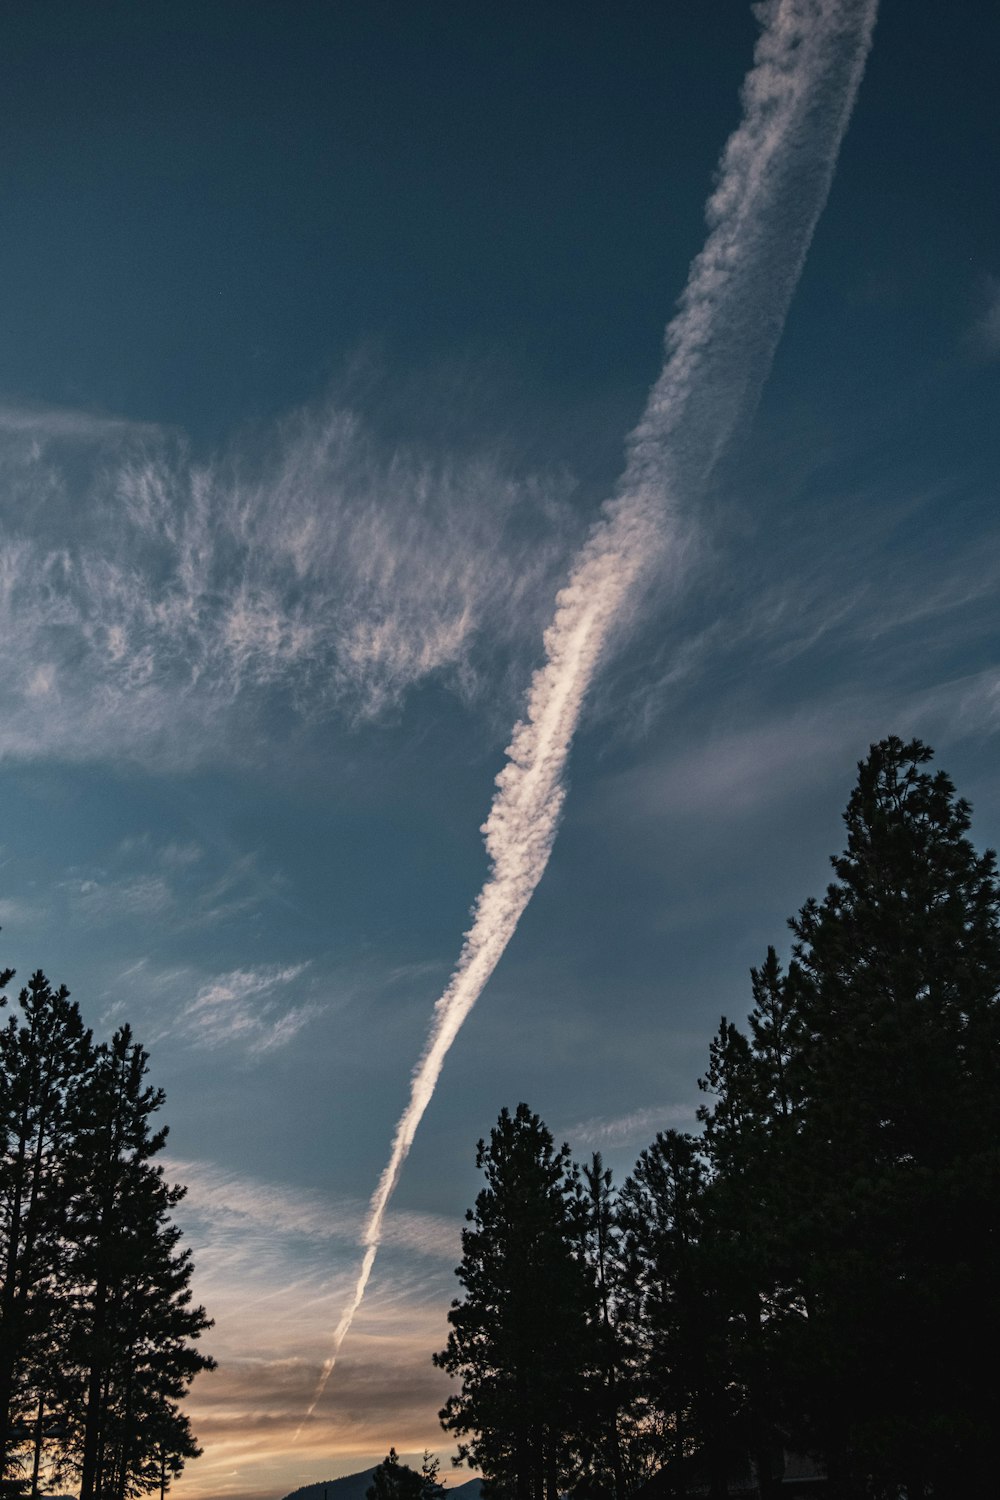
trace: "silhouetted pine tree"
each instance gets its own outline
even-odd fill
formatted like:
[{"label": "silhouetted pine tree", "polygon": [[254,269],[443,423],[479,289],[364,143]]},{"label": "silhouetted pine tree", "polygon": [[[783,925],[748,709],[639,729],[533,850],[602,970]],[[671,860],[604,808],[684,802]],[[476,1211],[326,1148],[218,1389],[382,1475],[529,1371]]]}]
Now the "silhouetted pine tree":
[{"label": "silhouetted pine tree", "polygon": [[993,1346],[1000,1322],[994,1270],[998,1230],[1000,1066],[1000,904],[994,856],[978,854],[968,839],[969,811],[946,775],[924,770],[932,754],[923,744],[891,738],[871,747],[845,814],[848,848],[832,861],[837,878],[822,901],[809,900],[791,924],[797,940],[785,975],[772,948],[754,978],[749,1038],[724,1020],[711,1049],[706,1087],[714,1102],[700,1111],[711,1178],[704,1200],[704,1244],[715,1248],[715,1281],[729,1288],[729,1373],[732,1391],[742,1391],[746,1439],[767,1486],[768,1453],[779,1440],[823,1453],[839,1496],[933,1495],[936,1499],[989,1494],[997,1378],[968,1361],[972,1344]]},{"label": "silhouetted pine tree", "polygon": [[710,1172],[703,1204],[705,1259],[702,1275],[715,1281],[726,1310],[724,1337],[717,1343],[718,1376],[727,1382],[731,1399],[730,1451],[734,1461],[752,1459],[761,1496],[771,1495],[779,1473],[784,1424],[780,1382],[775,1375],[782,1358],[778,1345],[786,1317],[795,1319],[800,1307],[797,1283],[782,1251],[787,1228],[788,1196],[783,1186],[788,1133],[793,1129],[785,1080],[790,1027],[784,981],[772,948],[763,966],[751,973],[756,1006],[750,1017],[751,1040],[724,1017],[710,1046],[708,1071],[698,1084],[714,1101],[697,1112],[703,1127],[703,1148]]},{"label": "silhouetted pine tree", "polygon": [[610,1496],[620,1500],[629,1492],[634,1449],[632,1425],[634,1418],[634,1389],[619,1327],[621,1303],[620,1271],[621,1263],[620,1235],[610,1169],[605,1169],[600,1153],[595,1152],[581,1170],[579,1186],[584,1232],[584,1256],[592,1271],[594,1292],[590,1317],[593,1325],[594,1366],[584,1427],[583,1474],[574,1491],[578,1497]]},{"label": "silhouetted pine tree", "polygon": [[709,1174],[700,1142],[674,1130],[659,1134],[651,1147],[643,1152],[620,1194],[618,1213],[624,1237],[624,1252],[636,1286],[627,1331],[640,1368],[646,1398],[662,1442],[661,1459],[669,1465],[677,1493],[684,1493],[688,1461],[700,1455],[707,1470],[711,1495],[722,1495],[743,1451],[742,1392],[733,1375],[731,1351],[735,1295],[725,1255],[721,1254],[717,1226],[709,1207]]},{"label": "silhouetted pine tree", "polygon": [[488,1142],[478,1142],[477,1165],[486,1173],[486,1184],[467,1216],[470,1226],[463,1231],[463,1259],[458,1271],[466,1298],[453,1302],[449,1317],[452,1328],[446,1348],[433,1361],[463,1383],[441,1412],[442,1427],[461,1436],[458,1455],[479,1467],[495,1493],[516,1496],[516,1500],[552,1500],[577,1477],[582,1434],[596,1364],[593,1280],[582,1251],[586,1229],[583,1208],[567,1146],[556,1151],[551,1134],[524,1103],[512,1115],[504,1108]]},{"label": "silhouetted pine tree", "polygon": [[[0,1034],[0,1479],[12,1476],[15,1466],[23,1469],[48,1405],[57,1400],[53,1340],[63,1318],[68,1294],[64,1162],[68,1147],[70,1100],[91,1061],[90,1037],[65,987],[54,990],[39,970],[19,995],[20,1015],[11,1015]],[[0,981],[5,986],[14,971],[6,971]]]},{"label": "silhouetted pine tree", "polygon": [[800,1124],[793,1155],[797,1210],[792,1220],[808,1322],[799,1388],[811,1396],[810,1418],[845,1494],[905,1483],[911,1497],[986,1494],[992,1472],[998,1385],[995,1362],[973,1371],[969,1350],[994,1347],[1000,1327],[995,1269],[1000,1195],[997,1143],[1000,1120],[1000,893],[993,853],[978,854],[967,837],[971,811],[946,774],[925,771],[932,754],[925,745],[891,738],[871,747],[845,814],[847,849],[832,861],[837,878],[821,902],[808,901],[792,925],[797,939],[790,979],[797,1035],[786,1077]]},{"label": "silhouetted pine tree", "polygon": [[429,1451],[425,1450],[420,1471],[416,1471],[400,1461],[394,1447],[390,1447],[388,1455],[375,1469],[372,1478],[372,1483],[365,1492],[365,1500],[441,1500],[445,1489],[438,1481],[439,1461]]},{"label": "silhouetted pine tree", "polygon": [[429,1451],[425,1449],[423,1454],[420,1473],[422,1500],[441,1500],[445,1493],[445,1487],[439,1480],[440,1464],[438,1458]]},{"label": "silhouetted pine tree", "polygon": [[149,1058],[125,1026],[98,1048],[86,1090],[80,1096],[67,1172],[71,1202],[68,1228],[76,1306],[68,1347],[69,1363],[78,1373],[76,1417],[81,1500],[123,1500],[156,1487],[166,1470],[174,1473],[199,1452],[178,1404],[196,1373],[215,1364],[194,1347],[202,1332],[211,1325],[202,1308],[190,1305],[191,1252],[179,1249],[180,1232],[170,1217],[185,1190],[168,1184],[152,1159],[164,1146],[167,1128],[154,1129],[152,1118],[163,1104],[163,1092],[145,1084]]}]

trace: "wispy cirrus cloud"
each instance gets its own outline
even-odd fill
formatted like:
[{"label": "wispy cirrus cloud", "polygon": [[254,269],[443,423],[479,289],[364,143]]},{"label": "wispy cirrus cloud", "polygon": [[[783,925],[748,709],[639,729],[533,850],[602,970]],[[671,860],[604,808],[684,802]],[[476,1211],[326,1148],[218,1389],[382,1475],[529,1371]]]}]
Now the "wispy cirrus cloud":
[{"label": "wispy cirrus cloud", "polygon": [[70,879],[62,884],[75,917],[89,925],[101,925],[112,921],[164,917],[174,903],[174,894],[168,882],[158,873],[141,873],[122,878],[98,878],[91,876]]},{"label": "wispy cirrus cloud", "polygon": [[[1000,559],[1000,531],[992,523],[993,497],[957,482],[894,498],[881,495],[879,506],[868,488],[793,495],[803,519],[794,530],[763,525],[762,536],[749,539],[739,527],[742,550],[738,557],[730,539],[721,536],[701,555],[697,599],[679,625],[669,621],[641,658],[640,669],[602,682],[594,713],[607,733],[625,741],[645,737],[666,710],[715,681],[726,685],[722,696],[751,729],[759,713],[752,700],[794,674],[805,674],[799,703],[807,720],[818,695],[837,702],[833,726],[837,743],[844,743],[839,727],[864,682],[878,680],[884,706],[891,697],[904,713],[906,703],[995,656],[996,577]],[[970,523],[952,533],[942,530],[942,519],[965,509]]]},{"label": "wispy cirrus cloud", "polygon": [[199,863],[204,857],[204,848],[195,840],[157,842],[149,832],[128,836],[119,842],[116,852],[121,859],[140,859],[160,866],[169,871],[184,870]]},{"label": "wispy cirrus cloud", "polygon": [[187,965],[163,967],[143,957],[130,964],[110,982],[102,1022],[114,1026],[123,1015],[138,1021],[151,1045],[167,1040],[202,1051],[228,1049],[252,1061],[289,1044],[307,1023],[329,1007],[330,999],[316,980],[306,977],[309,963],[263,964],[207,974]]},{"label": "wispy cirrus cloud", "polygon": [[645,1107],[616,1117],[594,1117],[582,1121],[561,1132],[576,1148],[581,1146],[596,1150],[633,1145],[638,1143],[647,1144],[657,1132],[672,1128],[694,1128],[697,1105],[692,1103]]},{"label": "wispy cirrus cloud", "polygon": [[731,827],[736,821],[752,821],[777,805],[811,795],[865,753],[869,744],[889,733],[917,736],[941,750],[965,739],[985,739],[1000,733],[1000,667],[993,667],[908,687],[845,691],[840,685],[816,690],[793,709],[746,702],[738,718],[732,715],[699,736],[698,741],[610,779],[598,803],[608,818],[638,817],[636,828],[667,820],[674,826]]},{"label": "wispy cirrus cloud", "polygon": [[70,868],[54,886],[64,899],[70,923],[91,928],[142,921],[146,932],[169,925],[173,934],[220,925],[274,901],[284,901],[284,876],[277,870],[262,874],[255,851],[226,852],[226,863],[207,857],[206,850],[197,840],[155,840],[148,832],[124,837],[99,860]]},{"label": "wispy cirrus cloud", "polygon": [[[440,1445],[435,1415],[448,1391],[448,1379],[431,1365],[430,1355],[446,1338],[445,1306],[460,1248],[460,1223],[426,1213],[393,1213],[387,1225],[387,1249],[394,1255],[393,1273],[376,1287],[353,1345],[344,1389],[291,1447],[303,1406],[318,1379],[330,1310],[344,1294],[347,1273],[338,1264],[361,1232],[364,1204],[231,1171],[212,1162],[170,1158],[162,1162],[169,1177],[189,1188],[176,1213],[186,1238],[195,1248],[194,1293],[216,1320],[204,1346],[219,1359],[219,1370],[196,1380],[186,1407],[206,1456],[178,1485],[178,1492],[245,1498],[254,1484],[268,1486],[271,1496],[295,1488],[295,1465],[303,1465],[301,1482],[355,1470],[380,1460],[391,1442],[404,1454]],[[330,1465],[321,1472],[310,1466],[318,1461]]]},{"label": "wispy cirrus cloud", "polygon": [[[184,1183],[187,1189],[182,1218],[194,1217],[201,1229],[216,1239],[234,1231],[249,1257],[248,1242],[254,1235],[300,1237],[320,1244],[332,1240],[354,1244],[360,1233],[366,1204],[361,1201],[271,1182],[222,1168],[211,1162],[169,1158],[163,1162],[167,1174]],[[397,1210],[388,1218],[386,1244],[452,1265],[461,1256],[460,1224],[448,1218],[423,1211]]]},{"label": "wispy cirrus cloud", "polygon": [[22,757],[130,755],[155,764],[187,765],[221,751],[253,758],[267,741],[268,708],[283,721],[373,717],[398,703],[409,689],[432,676],[445,677],[460,694],[474,691],[479,658],[532,642],[571,529],[566,482],[518,476],[493,455],[433,455],[377,441],[355,412],[330,406],[299,413],[267,440],[200,462],[176,433],[76,413],[0,410],[0,623],[8,646],[0,670],[0,753]]},{"label": "wispy cirrus cloud", "polygon": [[1000,357],[1000,278],[993,276],[985,277],[983,285],[982,309],[970,332],[970,341],[974,350],[987,359]]},{"label": "wispy cirrus cloud", "polygon": [[309,966],[304,963],[289,965],[239,969],[220,975],[205,983],[179,1012],[172,1024],[171,1033],[204,1048],[215,1048],[237,1044],[254,1057],[287,1044],[318,1011],[319,1007],[312,1001],[287,1005],[287,993]]},{"label": "wispy cirrus cloud", "polygon": [[0,898],[0,928],[16,927],[25,928],[33,927],[45,919],[48,913],[46,907],[40,903],[18,898],[5,898]]},{"label": "wispy cirrus cloud", "polygon": [[[374,1333],[361,1329],[346,1367],[346,1399],[332,1402],[296,1437],[301,1407],[318,1375],[319,1363],[314,1353],[302,1354],[300,1345],[269,1357],[249,1351],[223,1353],[219,1370],[196,1380],[186,1404],[195,1434],[205,1448],[205,1456],[172,1490],[178,1497],[211,1495],[239,1500],[270,1500],[303,1484],[356,1472],[382,1461],[391,1444],[405,1461],[418,1466],[422,1451],[441,1448],[442,1437],[436,1415],[451,1391],[447,1376],[432,1366],[430,1353],[443,1346],[448,1331],[439,1312],[399,1304],[394,1310],[395,1323]],[[307,1305],[297,1323],[303,1333],[317,1309]],[[468,1476],[461,1473],[450,1482],[460,1485]],[[294,1295],[286,1312],[294,1311]]]}]

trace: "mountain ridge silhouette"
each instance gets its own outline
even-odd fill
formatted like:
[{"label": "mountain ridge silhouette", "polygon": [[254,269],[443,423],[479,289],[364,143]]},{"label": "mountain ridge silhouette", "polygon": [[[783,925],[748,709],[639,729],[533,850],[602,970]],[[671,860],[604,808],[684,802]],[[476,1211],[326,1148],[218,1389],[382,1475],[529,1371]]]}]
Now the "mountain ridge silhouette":
[{"label": "mountain ridge silhouette", "polygon": [[[333,1479],[315,1482],[289,1492],[282,1500],[365,1500],[365,1493],[372,1483],[376,1465],[363,1471]],[[481,1480],[472,1479],[446,1489],[447,1500],[457,1496],[457,1500],[481,1500]]]}]

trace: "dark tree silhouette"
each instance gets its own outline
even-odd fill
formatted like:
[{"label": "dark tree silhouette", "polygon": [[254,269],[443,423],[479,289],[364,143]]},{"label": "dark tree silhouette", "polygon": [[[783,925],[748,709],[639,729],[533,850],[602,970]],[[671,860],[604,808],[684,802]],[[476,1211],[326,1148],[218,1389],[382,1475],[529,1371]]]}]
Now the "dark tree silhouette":
[{"label": "dark tree silhouette", "polygon": [[578,1476],[583,1421],[598,1360],[595,1337],[593,1277],[583,1254],[587,1218],[567,1146],[556,1151],[551,1134],[524,1103],[512,1115],[504,1108],[488,1142],[478,1142],[477,1165],[486,1173],[486,1184],[467,1216],[471,1226],[463,1231],[463,1260],[458,1272],[466,1298],[453,1302],[449,1317],[452,1328],[446,1349],[433,1357],[436,1364],[463,1381],[461,1392],[451,1397],[440,1415],[444,1429],[460,1435],[459,1457],[477,1465],[494,1491],[526,1500],[552,1500]]},{"label": "dark tree silhouette", "polygon": [[154,1161],[167,1135],[150,1122],[163,1103],[163,1093],[144,1084],[149,1059],[125,1026],[110,1043],[95,1047],[64,987],[55,991],[39,972],[19,996],[19,1010],[0,1032],[0,1482],[29,1484],[37,1495],[43,1465],[59,1483],[78,1475],[83,1500],[123,1500],[165,1486],[199,1450],[179,1404],[196,1372],[214,1366],[194,1345],[209,1325],[203,1309],[191,1306],[191,1261],[171,1216],[185,1190],[168,1185]]},{"label": "dark tree silhouette", "polygon": [[744,1445],[743,1388],[733,1372],[732,1347],[739,1324],[739,1280],[732,1275],[732,1248],[712,1212],[709,1174],[700,1143],[692,1136],[667,1130],[643,1153],[621,1191],[618,1214],[636,1294],[629,1310],[629,1341],[637,1353],[645,1396],[662,1440],[661,1457],[668,1464],[674,1487],[683,1493],[689,1459],[703,1455],[712,1496],[724,1495]]},{"label": "dark tree silhouette", "polygon": [[995,1273],[1000,1177],[997,1148],[1000,1070],[1000,896],[993,853],[978,854],[968,838],[969,809],[945,774],[926,771],[932,753],[922,744],[891,738],[871,747],[846,811],[847,849],[832,860],[836,877],[822,901],[809,900],[791,924],[796,938],[787,975],[772,950],[754,976],[749,1038],[723,1020],[703,1084],[714,1100],[700,1112],[711,1179],[704,1203],[715,1243],[739,1245],[739,1256],[717,1260],[714,1275],[730,1296],[729,1380],[743,1394],[746,1431],[763,1475],[776,1439],[823,1454],[838,1496],[896,1494],[940,1500],[989,1494],[998,1377],[968,1360],[972,1346],[993,1347],[1000,1325]]},{"label": "dark tree silhouette", "polygon": [[390,1447],[388,1455],[375,1469],[372,1478],[372,1483],[365,1492],[365,1500],[441,1500],[445,1490],[438,1480],[439,1462],[430,1452],[425,1450],[420,1471],[414,1470],[400,1461],[394,1447]]},{"label": "dark tree silhouette", "polygon": [[993,852],[978,854],[969,839],[970,809],[945,773],[925,770],[933,753],[920,742],[890,738],[872,747],[846,810],[847,849],[832,861],[836,878],[821,902],[808,901],[792,924],[797,939],[790,979],[797,1036],[787,1074],[800,1125],[793,1156],[798,1256],[808,1320],[807,1363],[814,1425],[843,1491],[905,1483],[911,1496],[984,1494],[989,1483],[998,1388],[995,1361],[986,1373],[970,1368],[969,1349],[993,1346],[999,1329],[995,1268],[1000,1192],[997,1148],[1000,1070],[1000,891]]},{"label": "dark tree silhouette", "polygon": [[164,1102],[163,1092],[145,1084],[149,1059],[126,1025],[98,1049],[87,1089],[81,1093],[68,1172],[72,1198],[70,1230],[72,1276],[79,1290],[70,1351],[81,1374],[81,1423],[80,1500],[125,1500],[158,1484],[163,1464],[199,1453],[177,1404],[197,1372],[215,1364],[193,1346],[210,1323],[202,1308],[190,1306],[191,1253],[177,1248],[181,1232],[169,1217],[185,1190],[167,1185],[161,1168],[151,1161],[166,1143],[167,1127],[153,1128],[152,1119]]},{"label": "dark tree silhouette", "polygon": [[[19,995],[20,1015],[11,1015],[0,1034],[0,1479],[11,1476],[20,1450],[26,1450],[39,1430],[55,1384],[52,1338],[65,1314],[68,1287],[64,1228],[67,1203],[63,1169],[68,1142],[70,1101],[91,1061],[90,1037],[65,987],[54,990],[39,970]],[[5,986],[14,973],[8,970],[0,979]]]},{"label": "dark tree silhouette", "polygon": [[786,1420],[778,1371],[784,1356],[779,1340],[802,1318],[800,1279],[790,1260],[787,1243],[793,1211],[788,1182],[788,1156],[797,1128],[788,1083],[793,1027],[787,985],[773,948],[769,948],[763,966],[750,972],[755,1006],[750,1016],[750,1039],[723,1017],[709,1050],[709,1068],[698,1084],[714,1100],[697,1111],[703,1127],[702,1146],[710,1172],[703,1209],[714,1259],[710,1271],[726,1298],[728,1333],[719,1350],[719,1369],[733,1396],[733,1451],[742,1446],[752,1459],[760,1495],[772,1495],[780,1472]]},{"label": "dark tree silhouette", "polygon": [[595,1152],[582,1169],[580,1189],[585,1229],[584,1253],[593,1273],[595,1298],[592,1312],[595,1358],[594,1377],[591,1384],[584,1453],[584,1474],[576,1489],[577,1496],[608,1496],[623,1500],[639,1466],[635,1425],[636,1392],[631,1367],[627,1359],[619,1323],[623,1301],[621,1279],[621,1241],[610,1169],[605,1169],[600,1153]]}]

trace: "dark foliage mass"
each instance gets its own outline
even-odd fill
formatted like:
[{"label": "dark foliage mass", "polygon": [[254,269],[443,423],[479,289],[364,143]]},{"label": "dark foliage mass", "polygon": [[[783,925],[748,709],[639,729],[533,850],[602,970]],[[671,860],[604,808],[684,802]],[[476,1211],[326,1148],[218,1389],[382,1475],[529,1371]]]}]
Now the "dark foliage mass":
[{"label": "dark foliage mass", "polygon": [[390,1447],[388,1455],[373,1471],[371,1485],[365,1490],[365,1500],[442,1500],[444,1489],[438,1480],[439,1460],[425,1450],[420,1471],[414,1470],[399,1460],[395,1448]]},{"label": "dark foliage mass", "polygon": [[170,1216],[185,1191],[168,1183],[155,1159],[168,1133],[153,1120],[164,1101],[162,1091],[147,1085],[148,1056],[124,1025],[108,1043],[95,1044],[65,988],[54,989],[39,971],[20,994],[17,1008],[0,1031],[0,1493],[39,1492],[40,1476],[50,1485],[78,1487],[81,1500],[125,1500],[166,1486],[199,1451],[179,1404],[196,1372],[214,1367],[194,1346],[210,1322],[190,1298],[191,1259]]},{"label": "dark foliage mass", "polygon": [[488,1143],[479,1142],[476,1164],[485,1170],[487,1182],[468,1217],[472,1226],[463,1232],[463,1261],[460,1274],[468,1296],[449,1313],[452,1330],[446,1351],[435,1356],[435,1362],[463,1381],[461,1394],[451,1397],[441,1417],[444,1427],[460,1435],[459,1452],[489,1476],[509,1473],[517,1477],[518,1493],[556,1493],[571,1461],[570,1435],[580,1426],[582,1391],[576,1374],[596,1357],[596,1330],[589,1317],[591,1283],[583,1251],[585,1224],[582,1195],[565,1146],[558,1152],[542,1122],[522,1104],[513,1117],[504,1109]]},{"label": "dark foliage mass", "polygon": [[871,748],[845,812],[847,840],[824,898],[808,901],[790,924],[794,939],[787,968],[772,947],[752,976],[752,1009],[745,1029],[723,1018],[710,1048],[699,1134],[660,1133],[616,1194],[598,1156],[581,1171],[526,1105],[504,1112],[476,1158],[487,1178],[463,1235],[462,1298],[452,1304],[448,1345],[434,1360],[462,1383],[440,1416],[495,1495],[519,1500],[683,1494],[798,1494],[793,1475],[809,1475],[810,1492],[850,1500],[984,1500],[995,1493],[998,1317],[996,1266],[1000,1177],[1000,891],[993,852],[978,854],[969,839],[970,810],[922,743],[890,738]]}]

